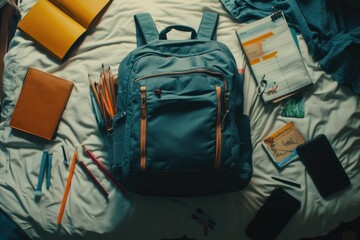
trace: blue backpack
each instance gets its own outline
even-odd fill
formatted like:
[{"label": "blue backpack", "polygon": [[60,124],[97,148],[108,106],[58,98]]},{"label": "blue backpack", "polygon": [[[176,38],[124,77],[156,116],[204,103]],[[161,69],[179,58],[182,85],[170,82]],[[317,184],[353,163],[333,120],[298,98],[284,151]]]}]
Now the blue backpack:
[{"label": "blue backpack", "polygon": [[[203,16],[198,32],[190,27],[182,25],[174,25],[167,27],[159,33],[150,15],[146,13],[135,15],[137,34],[137,48],[128,54],[119,66],[119,77],[117,112],[113,122],[114,134],[114,149],[113,170],[123,185],[131,191],[142,194],[151,195],[186,196],[199,196],[241,190],[248,184],[252,175],[252,147],[250,135],[250,125],[248,117],[243,114],[243,76],[238,73],[237,66],[232,54],[225,45],[214,40],[219,15],[207,11]],[[167,33],[173,29],[191,33],[191,39],[183,40],[167,40]]]}]

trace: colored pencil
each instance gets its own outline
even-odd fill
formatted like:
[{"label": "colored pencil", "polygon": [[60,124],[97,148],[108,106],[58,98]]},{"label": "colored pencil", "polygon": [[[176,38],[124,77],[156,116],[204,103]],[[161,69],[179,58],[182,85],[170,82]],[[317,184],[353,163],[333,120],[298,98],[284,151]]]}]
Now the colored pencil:
[{"label": "colored pencil", "polygon": [[74,172],[76,161],[77,161],[78,153],[77,149],[75,149],[71,164],[67,181],[61,205],[57,219],[57,224],[61,224],[62,219],[68,196],[71,183]]},{"label": "colored pencil", "polygon": [[124,195],[127,195],[127,191],[126,190],[111,174],[102,163],[101,161],[97,159],[97,157],[93,154],[91,150],[87,149],[83,144],[82,147],[84,151],[85,151],[90,158],[109,179],[113,182]]},{"label": "colored pencil", "polygon": [[107,198],[109,194],[108,193],[105,189],[97,179],[92,173],[89,169],[83,162],[79,160],[78,162],[82,168],[85,172],[90,178],[98,188],[103,195]]}]

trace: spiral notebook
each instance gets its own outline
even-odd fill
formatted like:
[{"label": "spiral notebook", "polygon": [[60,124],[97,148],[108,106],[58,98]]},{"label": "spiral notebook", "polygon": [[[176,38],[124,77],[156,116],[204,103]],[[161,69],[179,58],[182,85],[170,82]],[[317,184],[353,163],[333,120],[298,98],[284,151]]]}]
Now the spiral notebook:
[{"label": "spiral notebook", "polygon": [[261,95],[265,102],[276,102],[286,98],[294,94],[304,88],[312,84],[312,81],[308,73],[297,45],[297,41],[290,29],[283,13],[276,12],[269,16],[251,23],[239,28],[236,33],[251,69],[254,77],[258,85],[258,94]]}]

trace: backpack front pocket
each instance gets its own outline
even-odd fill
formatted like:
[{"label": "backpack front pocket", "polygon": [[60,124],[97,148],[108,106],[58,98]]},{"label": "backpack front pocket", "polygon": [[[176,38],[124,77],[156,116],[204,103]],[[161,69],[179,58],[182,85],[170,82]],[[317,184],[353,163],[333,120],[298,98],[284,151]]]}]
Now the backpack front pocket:
[{"label": "backpack front pocket", "polygon": [[224,100],[223,102],[224,83],[217,78],[204,74],[198,74],[164,76],[160,78],[152,78],[142,81],[138,87],[140,90],[140,105],[138,117],[140,118],[139,155],[140,170],[157,170],[168,171],[175,170],[179,171],[211,169],[215,169],[219,168],[221,164],[222,148],[222,136],[221,125],[223,114]]}]

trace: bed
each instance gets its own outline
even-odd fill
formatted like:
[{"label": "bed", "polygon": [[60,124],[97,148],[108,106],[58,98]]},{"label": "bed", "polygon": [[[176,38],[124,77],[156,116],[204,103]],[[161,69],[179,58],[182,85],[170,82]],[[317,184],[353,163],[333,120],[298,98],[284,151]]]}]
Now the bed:
[{"label": "bed", "polygon": [[[279,235],[277,239],[296,239],[325,235],[343,222],[350,221],[360,216],[360,98],[350,88],[337,83],[314,62],[302,37],[298,37],[302,55],[314,85],[303,93],[305,113],[305,118],[281,117],[283,103],[265,104],[256,94],[256,85],[244,60],[235,30],[243,24],[233,18],[224,8],[221,2],[216,0],[188,2],[184,1],[152,0],[146,1],[114,0],[102,17],[64,63],[59,63],[18,30],[5,57],[5,70],[3,78],[3,97],[0,128],[0,206],[30,238],[35,239],[214,239],[248,239],[244,230],[275,187],[280,186],[301,202],[301,207]],[[240,68],[245,68],[244,92],[244,112],[250,116],[253,148],[253,176],[248,186],[242,191],[211,196],[191,198],[181,198],[146,196],[131,193],[131,199],[126,199],[83,153],[79,151],[79,156],[109,192],[109,201],[104,198],[78,166],[75,171],[61,226],[56,222],[69,170],[64,164],[61,146],[65,146],[70,158],[75,148],[84,144],[93,149],[95,154],[106,166],[110,167],[108,150],[105,144],[107,138],[99,129],[91,106],[88,78],[88,74],[96,76],[100,73],[102,64],[111,67],[115,74],[122,59],[136,47],[135,27],[133,17],[135,13],[150,12],[159,30],[171,24],[183,24],[198,28],[203,11],[213,11],[220,15],[217,36],[217,40],[228,45]],[[48,191],[44,189],[40,201],[35,201],[34,191],[39,173],[43,143],[13,132],[9,124],[24,78],[29,67],[37,68],[72,81],[75,85],[59,125],[56,137],[49,145],[53,152],[53,162],[51,176],[52,185]],[[322,134],[327,136],[351,181],[351,187],[344,190],[325,200],[320,196],[301,161],[294,161],[281,170],[276,168],[261,145],[260,140],[292,120],[306,140]],[[212,228],[206,228],[191,217],[199,208],[216,223]],[[301,184],[299,189],[274,181],[270,176],[279,176]],[[31,8],[35,0],[20,2],[20,10],[23,16]]]}]

